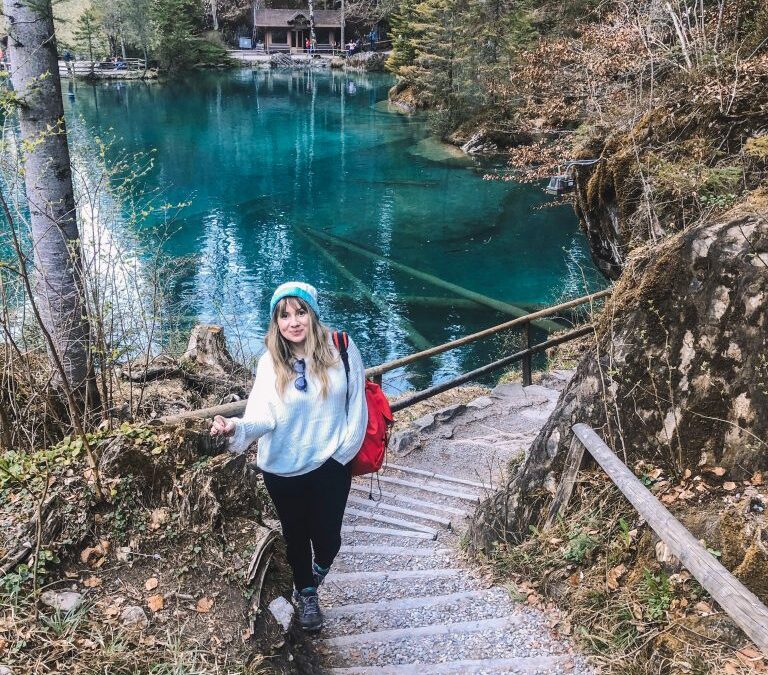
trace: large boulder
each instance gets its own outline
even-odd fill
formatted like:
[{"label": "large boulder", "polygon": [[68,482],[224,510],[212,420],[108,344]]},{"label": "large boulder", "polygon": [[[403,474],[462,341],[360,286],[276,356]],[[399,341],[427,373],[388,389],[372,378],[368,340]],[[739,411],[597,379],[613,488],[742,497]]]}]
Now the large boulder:
[{"label": "large boulder", "polygon": [[386,61],[390,52],[359,52],[347,58],[346,63],[348,69],[355,70],[360,70],[372,72],[384,72]]},{"label": "large boulder", "polygon": [[718,220],[675,235],[656,247],[636,251],[628,260],[614,294],[598,322],[594,349],[585,357],[550,418],[534,442],[524,463],[507,487],[479,508],[473,527],[475,548],[485,549],[497,536],[521,539],[540,518],[560,471],[572,436],[571,426],[579,421],[592,425],[624,461],[650,460],[677,474],[705,465],[724,467],[731,480],[741,480],[768,466],[768,361],[766,315],[768,304],[768,194],[759,193]]}]

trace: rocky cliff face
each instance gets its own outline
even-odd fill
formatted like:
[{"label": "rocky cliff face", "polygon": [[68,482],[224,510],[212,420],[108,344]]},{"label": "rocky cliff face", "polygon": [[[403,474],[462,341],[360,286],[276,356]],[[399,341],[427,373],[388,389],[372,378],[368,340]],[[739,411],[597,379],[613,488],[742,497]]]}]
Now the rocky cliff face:
[{"label": "rocky cliff face", "polygon": [[[744,204],[714,221],[673,236],[657,246],[638,247],[620,264],[625,267],[611,300],[597,324],[594,350],[585,358],[509,487],[486,502],[477,513],[473,530],[475,547],[484,548],[502,532],[520,540],[551,498],[571,437],[570,426],[579,421],[592,425],[626,462],[647,459],[678,473],[706,465],[723,467],[735,481],[768,466],[768,329],[765,322],[768,303],[768,193],[755,193]],[[602,220],[604,227],[612,227],[609,213]],[[604,242],[616,242],[615,237],[605,236]]]}]

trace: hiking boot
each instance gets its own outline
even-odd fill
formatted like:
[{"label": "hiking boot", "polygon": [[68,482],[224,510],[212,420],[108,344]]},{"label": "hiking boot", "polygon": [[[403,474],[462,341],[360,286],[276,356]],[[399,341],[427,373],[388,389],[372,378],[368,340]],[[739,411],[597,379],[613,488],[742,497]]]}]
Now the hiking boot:
[{"label": "hiking boot", "polygon": [[294,591],[294,598],[297,608],[297,615],[299,623],[302,629],[309,632],[315,632],[320,630],[323,625],[323,617],[319,607],[319,601],[317,591],[315,587],[308,587],[299,592]]},{"label": "hiking boot", "polygon": [[318,587],[322,584],[330,569],[331,568],[324,568],[313,562],[312,568],[315,587]]}]

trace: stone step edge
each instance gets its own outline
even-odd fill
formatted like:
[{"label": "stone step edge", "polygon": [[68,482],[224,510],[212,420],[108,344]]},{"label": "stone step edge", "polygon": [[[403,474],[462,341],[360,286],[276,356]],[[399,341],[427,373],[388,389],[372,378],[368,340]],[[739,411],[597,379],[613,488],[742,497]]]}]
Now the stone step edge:
[{"label": "stone step edge", "polygon": [[438,569],[416,570],[384,571],[346,572],[337,572],[331,571],[326,578],[326,583],[337,583],[380,582],[406,580],[418,580],[456,577],[465,575],[467,571],[461,568],[436,568]]},{"label": "stone step edge", "polygon": [[381,501],[366,499],[351,495],[348,498],[348,503],[369,508],[374,511],[381,510],[408,516],[437,523],[451,530],[451,520],[437,515],[408,508],[395,506]]},{"label": "stone step edge", "polygon": [[412,530],[394,529],[381,527],[358,525],[342,525],[342,533],[349,534],[359,533],[366,534],[380,535],[404,538],[413,538],[425,540],[436,540],[436,536],[428,533]]},{"label": "stone step edge", "polygon": [[437,529],[411,521],[387,516],[354,508],[346,508],[345,515],[353,516],[364,519],[398,526],[402,528],[418,531],[429,534],[436,538],[438,533]]},{"label": "stone step edge", "polygon": [[383,483],[408,487],[461,500],[477,503],[481,502],[481,496],[468,493],[469,492],[459,492],[445,488],[403,479],[385,476],[381,476],[377,479]]},{"label": "stone step edge", "polygon": [[393,611],[402,611],[430,607],[436,607],[441,605],[469,600],[482,600],[492,593],[491,589],[484,590],[466,591],[434,596],[409,597],[393,600],[386,600],[375,602],[348,604],[325,608],[323,612],[326,618],[334,618],[363,613],[371,613]]},{"label": "stone step edge", "polygon": [[349,544],[351,545],[342,545],[339,554],[348,555],[376,555],[395,556],[418,557],[445,556],[453,553],[453,550],[448,548],[432,548],[399,546],[377,545]]},{"label": "stone step edge", "polygon": [[449,513],[464,518],[470,518],[470,513],[466,510],[437,503],[414,498],[409,496],[385,490],[376,489],[372,490],[364,485],[352,483],[351,489],[375,496],[373,501],[377,501],[376,497],[382,498],[386,497],[391,499],[423,508],[435,510],[444,513]]},{"label": "stone step edge", "polygon": [[380,643],[408,639],[472,633],[489,630],[490,631],[511,628],[523,621],[523,616],[508,616],[506,617],[430,625],[417,627],[390,629],[379,631],[352,634],[323,639],[322,643],[327,647],[357,647],[366,643]]},{"label": "stone step edge", "polygon": [[562,656],[538,656],[534,657],[500,658],[462,660],[439,663],[414,663],[397,665],[332,668],[327,671],[333,675],[426,675],[440,675],[457,674],[466,675],[479,672],[488,673],[506,673],[510,672],[519,673],[561,672],[559,666],[565,666],[570,661],[570,657]]},{"label": "stone step edge", "polygon": [[489,482],[480,482],[456,477],[427,470],[387,462],[384,469],[391,469],[405,473],[423,476],[444,482],[455,483],[472,487],[478,488],[482,490],[493,490],[493,485]]}]

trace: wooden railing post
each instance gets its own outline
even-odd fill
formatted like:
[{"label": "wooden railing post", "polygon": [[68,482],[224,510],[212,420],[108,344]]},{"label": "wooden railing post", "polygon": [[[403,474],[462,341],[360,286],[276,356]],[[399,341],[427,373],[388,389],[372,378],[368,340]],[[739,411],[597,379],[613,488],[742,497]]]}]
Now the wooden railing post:
[{"label": "wooden railing post", "polygon": [[[523,386],[530,386],[532,383],[532,353],[526,353],[522,360],[522,378]],[[525,339],[524,350],[530,350],[531,346],[531,322],[529,321],[524,324],[523,332],[524,332]]]},{"label": "wooden railing post", "polygon": [[576,424],[572,428],[575,435],[615,484],[621,492],[681,563],[765,655],[768,655],[768,608],[721,564],[666,508],[641,482],[602,440],[592,428],[585,424]]}]

